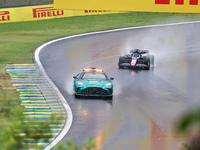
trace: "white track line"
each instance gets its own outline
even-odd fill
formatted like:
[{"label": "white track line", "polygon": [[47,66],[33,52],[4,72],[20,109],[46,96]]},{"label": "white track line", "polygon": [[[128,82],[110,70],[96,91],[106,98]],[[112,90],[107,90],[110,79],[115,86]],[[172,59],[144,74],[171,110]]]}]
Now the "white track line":
[{"label": "white track line", "polygon": [[147,26],[133,27],[116,29],[104,31],[93,32],[89,33],[85,33],[77,35],[74,35],[58,39],[53,40],[43,44],[44,45],[39,46],[35,51],[34,56],[34,60],[37,64],[42,72],[44,76],[49,83],[58,95],[58,96],[61,100],[66,111],[67,119],[62,131],[61,132],[55,139],[55,140],[48,145],[45,149],[46,150],[48,150],[55,146],[58,142],[62,140],[62,138],[66,135],[70,128],[72,124],[73,118],[72,112],[71,109],[68,104],[66,100],[63,96],[59,90],[55,85],[50,79],[47,74],[40,61],[39,56],[40,51],[46,46],[53,43],[63,40],[79,37],[87,35],[93,35],[97,34],[113,32],[120,31],[135,29],[148,28],[154,27],[169,26],[187,24],[196,23],[200,23],[200,21],[195,21],[193,22],[186,22],[169,24],[153,25]]}]

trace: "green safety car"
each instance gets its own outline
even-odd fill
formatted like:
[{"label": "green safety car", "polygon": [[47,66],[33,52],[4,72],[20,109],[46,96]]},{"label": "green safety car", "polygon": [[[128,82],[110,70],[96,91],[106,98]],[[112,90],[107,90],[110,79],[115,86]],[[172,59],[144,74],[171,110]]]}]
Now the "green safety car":
[{"label": "green safety car", "polygon": [[77,98],[81,96],[96,96],[103,97],[111,99],[113,98],[113,84],[111,80],[115,79],[113,78],[108,78],[108,77],[104,72],[102,69],[91,68],[89,69],[85,69],[80,73],[73,77],[74,79],[73,83],[75,95],[76,99]]}]

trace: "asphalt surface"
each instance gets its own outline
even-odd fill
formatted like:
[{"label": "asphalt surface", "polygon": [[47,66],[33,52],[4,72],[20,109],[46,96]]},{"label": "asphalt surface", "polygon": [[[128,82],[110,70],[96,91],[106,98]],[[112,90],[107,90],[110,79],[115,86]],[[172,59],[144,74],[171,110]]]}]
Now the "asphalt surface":
[{"label": "asphalt surface", "polygon": [[[178,150],[185,140],[174,131],[174,125],[181,115],[197,106],[200,100],[200,79],[199,81],[200,73],[200,45],[199,41],[200,37],[200,23],[190,23],[188,24],[181,24],[166,26],[156,26],[140,28],[134,28],[94,34],[84,35],[77,37],[61,40],[45,46],[40,53],[40,60],[47,74],[63,95],[71,108],[73,115],[73,120],[71,128],[63,140],[65,142],[68,138],[72,138],[75,144],[82,147],[87,140],[90,135],[97,143],[97,149],[112,150]],[[75,99],[73,92],[73,77],[84,69],[90,67],[103,68],[109,77],[114,77],[114,96],[112,101],[101,99],[83,98]],[[118,60],[120,56],[136,48],[150,50],[150,54],[153,54],[155,58],[155,66],[147,70],[118,69]]]}]

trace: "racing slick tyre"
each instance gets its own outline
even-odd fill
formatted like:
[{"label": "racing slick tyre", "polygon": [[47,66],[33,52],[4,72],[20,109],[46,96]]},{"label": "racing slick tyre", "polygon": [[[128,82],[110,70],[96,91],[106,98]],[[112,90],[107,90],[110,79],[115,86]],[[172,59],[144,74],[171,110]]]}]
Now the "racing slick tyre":
[{"label": "racing slick tyre", "polygon": [[154,67],[154,56],[153,55],[149,55],[150,61],[150,66],[153,67]]},{"label": "racing slick tyre", "polygon": [[121,69],[125,67],[121,66],[119,65],[123,63],[124,63],[124,57],[120,56],[119,58],[118,67]]},{"label": "racing slick tyre", "polygon": [[150,57],[148,57],[145,59],[145,64],[148,66],[144,69],[149,70],[150,68]]}]

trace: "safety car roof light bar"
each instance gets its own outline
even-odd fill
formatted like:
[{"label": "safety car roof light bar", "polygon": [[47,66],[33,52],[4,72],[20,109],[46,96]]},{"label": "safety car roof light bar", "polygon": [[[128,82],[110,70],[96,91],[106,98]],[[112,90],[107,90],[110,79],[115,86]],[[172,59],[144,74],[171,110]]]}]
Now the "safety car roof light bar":
[{"label": "safety car roof light bar", "polygon": [[101,69],[96,69],[95,67],[91,67],[90,69],[87,68],[82,70],[85,72],[89,72],[93,71],[94,72],[103,72],[103,70]]}]

